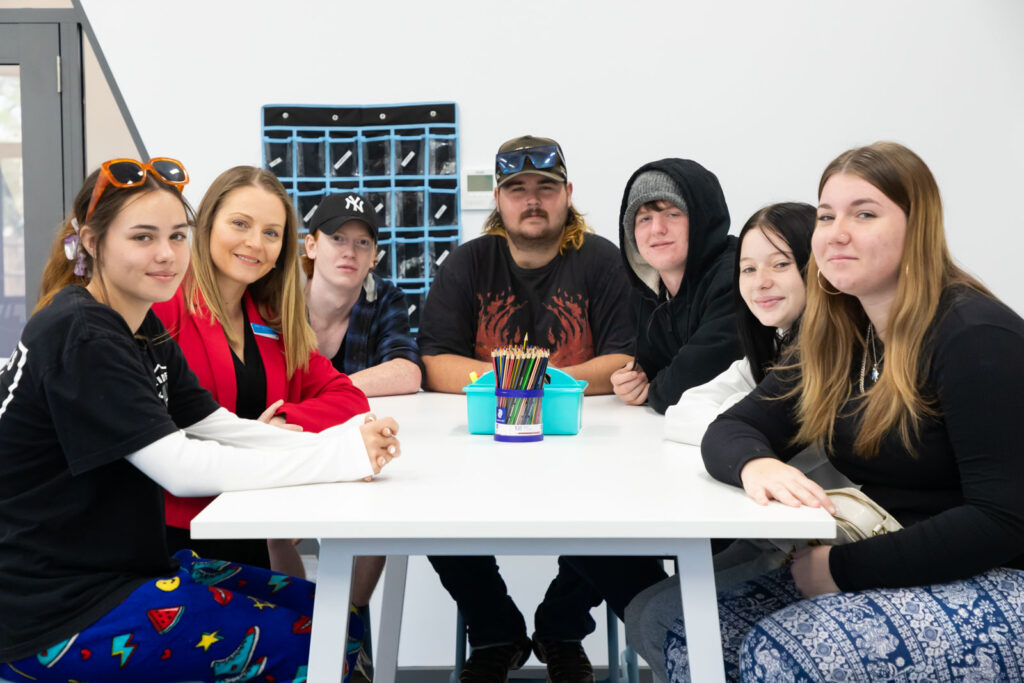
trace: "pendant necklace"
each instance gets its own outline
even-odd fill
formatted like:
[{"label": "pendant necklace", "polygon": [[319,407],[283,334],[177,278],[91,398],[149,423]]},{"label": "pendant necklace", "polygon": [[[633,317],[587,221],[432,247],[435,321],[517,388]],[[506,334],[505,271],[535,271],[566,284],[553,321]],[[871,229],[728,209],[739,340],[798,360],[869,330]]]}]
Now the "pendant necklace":
[{"label": "pendant necklace", "polygon": [[868,352],[870,346],[870,350],[872,363],[870,377],[872,384],[876,384],[880,376],[880,372],[879,367],[882,362],[884,354],[884,348],[881,357],[877,354],[874,341],[874,330],[873,325],[869,323],[866,334],[866,341],[864,348],[859,378],[859,389],[862,394],[865,390],[865,376],[867,368]]}]

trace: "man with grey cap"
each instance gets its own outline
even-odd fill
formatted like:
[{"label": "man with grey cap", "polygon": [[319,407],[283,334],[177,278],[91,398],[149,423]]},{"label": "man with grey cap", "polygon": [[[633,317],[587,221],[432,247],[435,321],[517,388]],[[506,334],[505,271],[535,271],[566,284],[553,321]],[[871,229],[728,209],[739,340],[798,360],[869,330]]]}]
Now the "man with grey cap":
[{"label": "man with grey cap", "polygon": [[[587,393],[611,393],[610,374],[628,360],[633,340],[628,307],[629,284],[619,252],[613,243],[592,233],[572,203],[572,184],[568,182],[564,155],[557,141],[524,135],[502,144],[496,156],[496,209],[486,221],[483,236],[468,241],[452,252],[440,268],[426,301],[419,339],[427,389],[459,393],[472,372],[482,374],[491,369],[491,349],[526,342],[551,349],[551,364],[588,383]],[[528,638],[524,617],[509,596],[494,557],[429,557],[443,584],[456,601],[466,621],[472,652],[459,678],[462,683],[505,683],[509,670],[523,666],[532,649],[547,666],[548,680],[554,683],[594,683],[594,674],[580,641],[596,628],[589,609],[601,603],[601,596],[559,561],[559,572],[536,611],[534,638]]]},{"label": "man with grey cap", "polygon": [[727,235],[731,218],[717,177],[695,161],[671,158],[649,163],[636,170],[626,185],[620,213],[620,245],[633,287],[630,303],[637,332],[635,359],[612,375],[613,390],[626,404],[641,405],[646,402],[660,414],[677,402],[684,391],[712,380],[741,355],[736,330],[732,292],[732,268],[736,239]]}]

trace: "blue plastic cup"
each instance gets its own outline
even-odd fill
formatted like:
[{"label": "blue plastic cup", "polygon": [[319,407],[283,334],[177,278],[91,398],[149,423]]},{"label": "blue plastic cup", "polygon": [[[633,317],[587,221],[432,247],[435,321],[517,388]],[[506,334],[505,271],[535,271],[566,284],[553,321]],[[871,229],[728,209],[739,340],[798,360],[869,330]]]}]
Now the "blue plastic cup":
[{"label": "blue plastic cup", "polygon": [[542,405],[543,389],[518,390],[495,388],[496,401],[494,439],[503,442],[529,442],[543,440]]}]

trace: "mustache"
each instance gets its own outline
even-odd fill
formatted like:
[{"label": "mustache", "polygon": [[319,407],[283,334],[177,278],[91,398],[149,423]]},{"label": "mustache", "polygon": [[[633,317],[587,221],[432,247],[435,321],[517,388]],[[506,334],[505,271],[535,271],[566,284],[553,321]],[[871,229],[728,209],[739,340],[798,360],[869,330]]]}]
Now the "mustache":
[{"label": "mustache", "polygon": [[537,217],[544,218],[548,218],[548,213],[542,209],[538,208],[533,209],[528,209],[520,214],[520,220],[524,220],[528,218]]}]

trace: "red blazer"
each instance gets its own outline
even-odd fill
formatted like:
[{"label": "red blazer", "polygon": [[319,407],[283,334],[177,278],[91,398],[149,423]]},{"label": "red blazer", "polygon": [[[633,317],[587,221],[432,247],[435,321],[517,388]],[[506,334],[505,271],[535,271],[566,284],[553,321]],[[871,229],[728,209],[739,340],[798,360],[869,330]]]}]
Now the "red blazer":
[{"label": "red blazer", "polygon": [[[278,412],[286,413],[288,422],[299,425],[306,431],[317,432],[345,421],[355,415],[370,410],[367,398],[346,376],[335,369],[329,360],[315,350],[310,355],[307,370],[297,369],[291,379],[287,379],[284,349],[280,339],[257,334],[255,338],[266,374],[267,406],[280,399],[286,400]],[[196,374],[201,385],[209,391],[220,405],[233,413],[236,409],[236,380],[231,352],[225,333],[219,323],[209,315],[204,306],[190,315],[185,304],[183,291],[180,287],[171,301],[153,304],[152,308],[172,336],[181,347],[192,371]],[[213,498],[179,498],[165,492],[166,523],[172,526],[189,529],[191,519],[210,502]],[[250,296],[246,293],[243,300],[250,324],[266,326]]]}]

